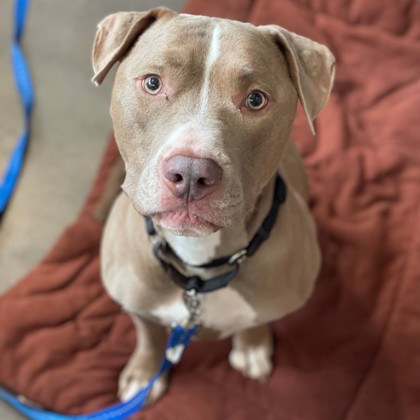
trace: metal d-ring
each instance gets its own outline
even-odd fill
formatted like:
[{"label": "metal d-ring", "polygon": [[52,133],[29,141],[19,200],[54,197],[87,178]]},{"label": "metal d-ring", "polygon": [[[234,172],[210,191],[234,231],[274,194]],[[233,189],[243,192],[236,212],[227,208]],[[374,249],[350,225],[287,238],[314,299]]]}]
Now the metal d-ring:
[{"label": "metal d-ring", "polygon": [[247,249],[244,249],[240,251],[231,256],[228,262],[229,265],[240,264],[247,258]]}]

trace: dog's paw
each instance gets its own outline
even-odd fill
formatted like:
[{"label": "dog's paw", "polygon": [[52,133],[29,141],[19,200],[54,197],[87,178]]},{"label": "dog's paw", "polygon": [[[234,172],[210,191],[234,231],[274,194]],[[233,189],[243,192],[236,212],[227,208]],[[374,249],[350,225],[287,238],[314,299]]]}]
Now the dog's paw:
[{"label": "dog's paw", "polygon": [[232,367],[242,373],[246,377],[264,382],[268,380],[273,368],[272,357],[272,350],[271,346],[263,345],[257,346],[249,346],[238,349],[233,347],[229,355],[229,362]]},{"label": "dog's paw", "polygon": [[[120,400],[124,402],[129,400],[148,384],[155,372],[151,373],[135,367],[130,362],[122,372],[119,379],[118,394]],[[153,403],[163,395],[167,389],[168,381],[167,375],[165,374],[159,377],[155,382],[147,399],[147,405]]]}]

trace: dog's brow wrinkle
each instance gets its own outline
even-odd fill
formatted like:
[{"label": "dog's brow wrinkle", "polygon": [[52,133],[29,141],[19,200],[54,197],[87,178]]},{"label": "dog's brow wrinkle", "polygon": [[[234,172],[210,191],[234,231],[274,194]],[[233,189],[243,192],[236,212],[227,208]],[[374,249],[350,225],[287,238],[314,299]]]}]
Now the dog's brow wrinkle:
[{"label": "dog's brow wrinkle", "polygon": [[178,68],[182,68],[185,66],[185,62],[180,58],[178,54],[173,54],[175,53],[171,52],[167,54],[166,55],[164,60],[166,65],[171,67]]},{"label": "dog's brow wrinkle", "polygon": [[247,65],[243,65],[240,69],[239,73],[240,77],[244,77],[248,76],[253,75],[255,71],[254,70],[251,66]]},{"label": "dog's brow wrinkle", "polygon": [[156,64],[150,64],[152,65],[145,66],[143,70],[142,69],[142,74],[140,74],[136,77],[142,76],[145,74],[163,74],[165,67],[164,65]]}]

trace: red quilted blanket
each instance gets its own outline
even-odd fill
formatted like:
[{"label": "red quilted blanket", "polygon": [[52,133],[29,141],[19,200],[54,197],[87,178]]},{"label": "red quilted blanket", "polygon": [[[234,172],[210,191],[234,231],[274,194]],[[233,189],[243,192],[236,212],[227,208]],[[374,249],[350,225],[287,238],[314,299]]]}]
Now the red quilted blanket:
[{"label": "red quilted blanket", "polygon": [[[311,138],[302,114],[298,113],[294,135],[305,160],[312,190],[311,203],[318,224],[324,262],[314,295],[303,309],[273,324],[276,338],[275,370],[269,382],[263,385],[243,378],[228,366],[229,341],[192,344],[181,363],[173,370],[170,390],[162,400],[134,418],[146,420],[184,419],[189,420],[416,420],[420,419],[420,68],[420,2],[413,0],[211,0],[191,0],[186,7],[189,12],[248,20],[256,24],[275,23],[329,45],[337,59],[337,77],[331,100],[316,122],[317,136]],[[0,298],[0,383],[49,408],[73,414],[94,410],[116,401],[117,378],[134,345],[133,329],[127,317],[105,294],[100,284],[98,268],[98,248],[102,227],[91,214],[105,192],[118,154],[112,142],[107,151],[92,192],[80,216],[64,233],[49,255],[15,287]]]}]

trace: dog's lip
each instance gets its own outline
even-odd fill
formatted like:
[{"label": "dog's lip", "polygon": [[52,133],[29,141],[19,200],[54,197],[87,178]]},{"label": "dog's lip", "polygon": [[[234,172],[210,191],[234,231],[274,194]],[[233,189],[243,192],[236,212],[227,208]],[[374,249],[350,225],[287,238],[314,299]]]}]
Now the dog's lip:
[{"label": "dog's lip", "polygon": [[209,220],[201,215],[197,215],[196,213],[190,212],[186,209],[176,209],[172,210],[164,211],[152,214],[151,217],[164,227],[171,230],[183,232],[195,231],[200,232],[214,232],[222,228],[219,225]]}]

